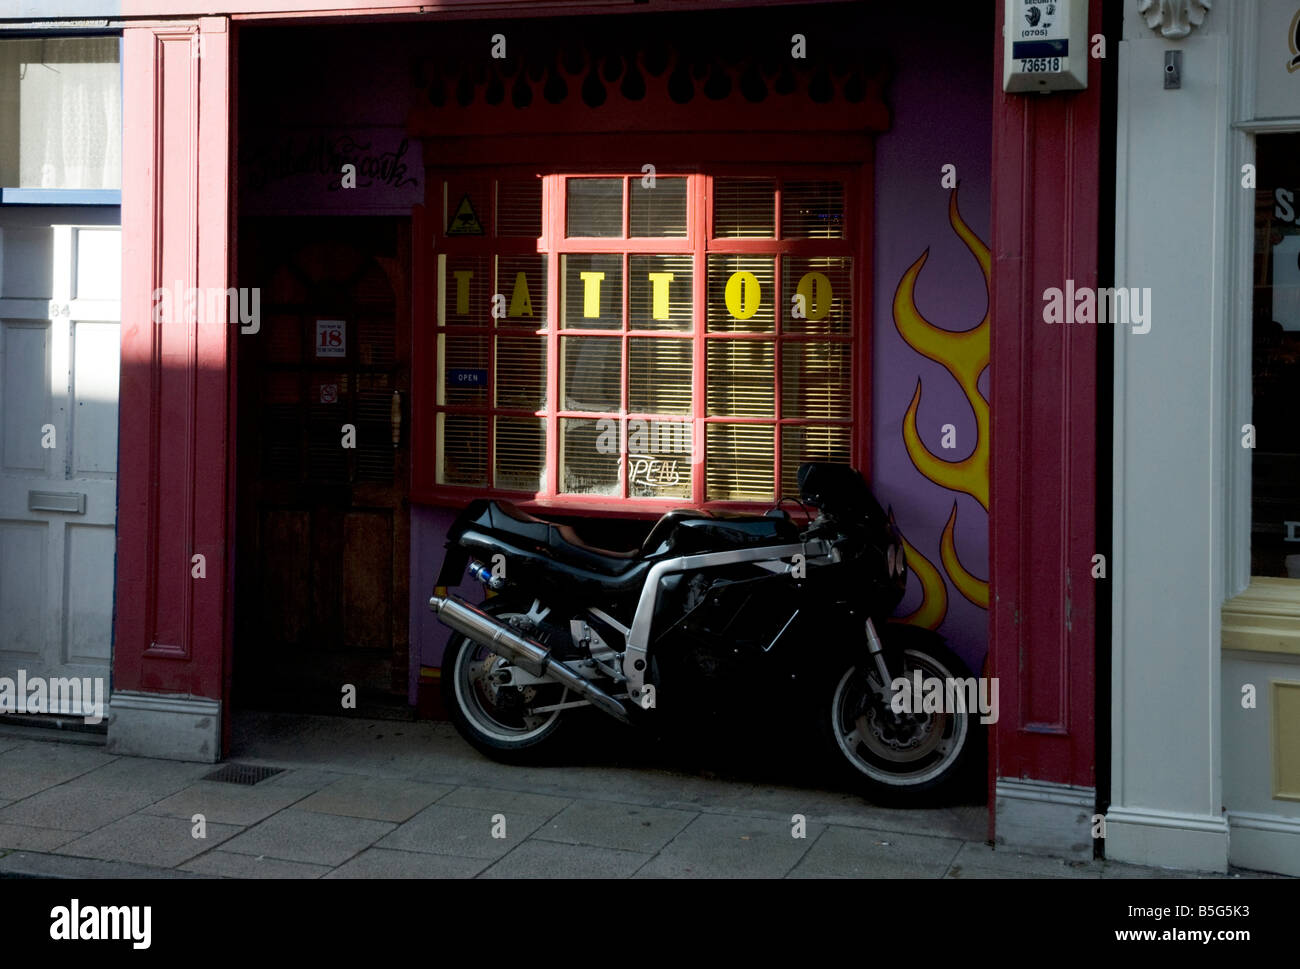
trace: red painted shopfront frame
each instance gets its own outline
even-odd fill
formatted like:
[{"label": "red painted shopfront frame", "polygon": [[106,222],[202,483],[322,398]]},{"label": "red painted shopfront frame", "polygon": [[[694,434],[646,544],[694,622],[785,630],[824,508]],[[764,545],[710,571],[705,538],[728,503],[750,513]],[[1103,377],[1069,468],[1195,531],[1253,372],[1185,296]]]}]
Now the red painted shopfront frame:
[{"label": "red painted shopfront frame", "polygon": [[[558,494],[558,419],[578,413],[558,409],[560,335],[584,335],[587,331],[559,330],[559,300],[547,299],[547,492],[535,494],[436,484],[437,304],[436,260],[445,239],[441,180],[450,174],[517,175],[525,171],[543,176],[543,234],[531,249],[527,240],[455,239],[456,255],[548,253],[548,294],[558,292],[560,256],[566,252],[601,253],[688,254],[694,257],[692,329],[688,338],[679,331],[632,331],[627,328],[629,285],[625,277],[621,329],[589,332],[622,341],[623,373],[620,395],[626,405],[628,336],[692,340],[694,412],[689,419],[698,453],[707,422],[779,425],[779,418],[728,418],[705,421],[699,402],[705,391],[707,255],[740,254],[804,257],[848,255],[852,260],[852,391],[850,461],[870,479],[872,259],[874,173],[870,139],[860,136],[831,140],[817,163],[772,150],[781,136],[730,135],[662,136],[650,153],[626,149],[626,137],[579,135],[527,140],[535,158],[590,158],[584,165],[493,165],[488,159],[514,157],[518,146],[483,137],[468,152],[463,142],[457,148],[458,164],[426,168],[426,203],[414,210],[415,251],[413,273],[412,501],[447,507],[461,507],[477,497],[501,496],[538,512],[653,518],[674,507],[691,506],[748,511],[769,508],[780,496],[781,484],[775,473],[781,438],[774,432],[774,497],[770,502],[704,501],[703,462],[692,464],[693,498],[650,499]],[[624,191],[624,238],[566,238],[557,182],[564,176],[641,179],[640,158],[654,159],[657,178],[685,177],[710,181],[712,177],[838,179],[844,182],[846,236],[840,239],[780,240],[780,192],[775,197],[775,237],[712,240],[712,192],[688,186],[688,237],[640,239],[627,238],[627,187]],[[773,269],[775,330],[751,335],[777,345],[790,339],[781,335],[783,289],[780,268]],[[494,326],[449,327],[443,332],[495,336]],[[775,360],[775,401],[781,396],[781,365]],[[487,462],[489,482],[494,470],[490,432]],[[462,409],[463,413],[492,414],[498,407]],[[749,164],[737,164],[736,156],[761,159]],[[620,422],[639,416],[623,410]],[[495,360],[494,342],[489,340],[490,360]],[[732,333],[707,339],[736,338]],[[674,164],[671,157],[692,159]]]},{"label": "red painted shopfront frame", "polygon": [[[1003,4],[996,4],[992,166],[991,405],[989,675],[1001,678],[1001,716],[991,731],[989,839],[995,839],[997,779],[1033,780],[1087,789],[1097,785],[1096,629],[1099,594],[1090,570],[1097,547],[1097,326],[1046,326],[1040,316],[1044,291],[1071,278],[1078,287],[1097,286],[1100,235],[1111,216],[1101,210],[1103,98],[1101,61],[1089,57],[1087,90],[1039,95],[1001,92]],[[1089,37],[1103,31],[1102,4],[1090,5]]]}]

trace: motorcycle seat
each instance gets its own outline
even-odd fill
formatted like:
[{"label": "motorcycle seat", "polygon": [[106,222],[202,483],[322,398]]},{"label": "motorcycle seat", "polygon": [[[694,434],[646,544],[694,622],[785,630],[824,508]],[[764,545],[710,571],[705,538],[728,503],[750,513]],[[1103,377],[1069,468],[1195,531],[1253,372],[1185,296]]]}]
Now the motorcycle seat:
[{"label": "motorcycle seat", "polygon": [[592,568],[605,573],[619,574],[636,564],[641,554],[640,548],[623,551],[598,547],[582,539],[571,526],[547,521],[531,515],[507,501],[495,501],[490,504],[493,528],[505,534],[525,539],[534,544],[548,547],[558,558],[586,568]]},{"label": "motorcycle seat", "polygon": [[684,520],[693,519],[714,518],[709,512],[688,508],[671,510],[660,517],[644,540],[640,549],[640,554],[647,556],[651,555],[660,550],[662,545],[671,535],[677,524]]}]

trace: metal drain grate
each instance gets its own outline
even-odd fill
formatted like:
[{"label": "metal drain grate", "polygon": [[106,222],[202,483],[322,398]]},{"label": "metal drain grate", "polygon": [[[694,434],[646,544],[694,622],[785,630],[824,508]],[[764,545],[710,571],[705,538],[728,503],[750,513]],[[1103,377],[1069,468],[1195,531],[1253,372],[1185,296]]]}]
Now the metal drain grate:
[{"label": "metal drain grate", "polygon": [[202,780],[248,785],[253,785],[272,776],[283,772],[284,769],[235,763],[229,763],[203,777]]}]

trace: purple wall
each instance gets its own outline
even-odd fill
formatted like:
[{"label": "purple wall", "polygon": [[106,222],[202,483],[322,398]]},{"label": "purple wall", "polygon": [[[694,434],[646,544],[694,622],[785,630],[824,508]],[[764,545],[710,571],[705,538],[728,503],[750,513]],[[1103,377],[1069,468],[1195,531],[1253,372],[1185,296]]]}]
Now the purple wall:
[{"label": "purple wall", "polygon": [[[980,266],[948,223],[949,190],[941,184],[943,165],[954,164],[959,182],[958,202],[962,218],[987,246],[990,236],[990,207],[993,33],[991,11],[976,10],[972,23],[954,22],[955,7],[916,26],[888,27],[891,49],[899,69],[887,95],[895,118],[892,130],[877,140],[872,392],[873,487],[882,505],[892,505],[899,525],[909,542],[941,572],[940,536],[957,500],[956,548],[964,568],[983,579],[988,579],[988,514],[976,499],[932,484],[913,464],[902,441],[903,420],[920,378],[923,388],[916,422],[921,439],[932,453],[949,461],[970,455],[976,440],[975,415],[957,383],[943,366],[919,354],[901,338],[893,318],[893,301],[901,276],[929,248],[929,257],[916,282],[916,305],[926,320],[947,330],[968,330],[980,323],[988,309],[987,287]],[[988,611],[971,603],[946,579],[948,608],[939,630],[977,675],[987,649]],[[912,611],[921,601],[921,586],[912,572],[899,615]],[[956,426],[956,449],[941,448],[942,425]],[[987,369],[978,384],[987,399]]]}]

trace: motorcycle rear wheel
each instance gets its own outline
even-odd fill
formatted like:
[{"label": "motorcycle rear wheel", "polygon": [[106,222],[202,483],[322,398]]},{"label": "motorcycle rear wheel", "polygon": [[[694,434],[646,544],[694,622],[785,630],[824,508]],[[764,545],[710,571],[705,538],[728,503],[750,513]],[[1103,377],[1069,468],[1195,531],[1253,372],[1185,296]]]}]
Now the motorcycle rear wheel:
[{"label": "motorcycle rear wheel", "polygon": [[[557,683],[517,687],[493,683],[493,676],[502,674],[511,664],[461,633],[453,633],[444,653],[441,682],[442,697],[453,724],[462,737],[480,752],[498,761],[519,765],[544,763],[554,754],[564,718],[562,709],[535,713],[532,708],[558,705],[574,699],[567,688]],[[483,610],[499,619],[526,625],[541,618],[533,608],[496,597]]]}]

